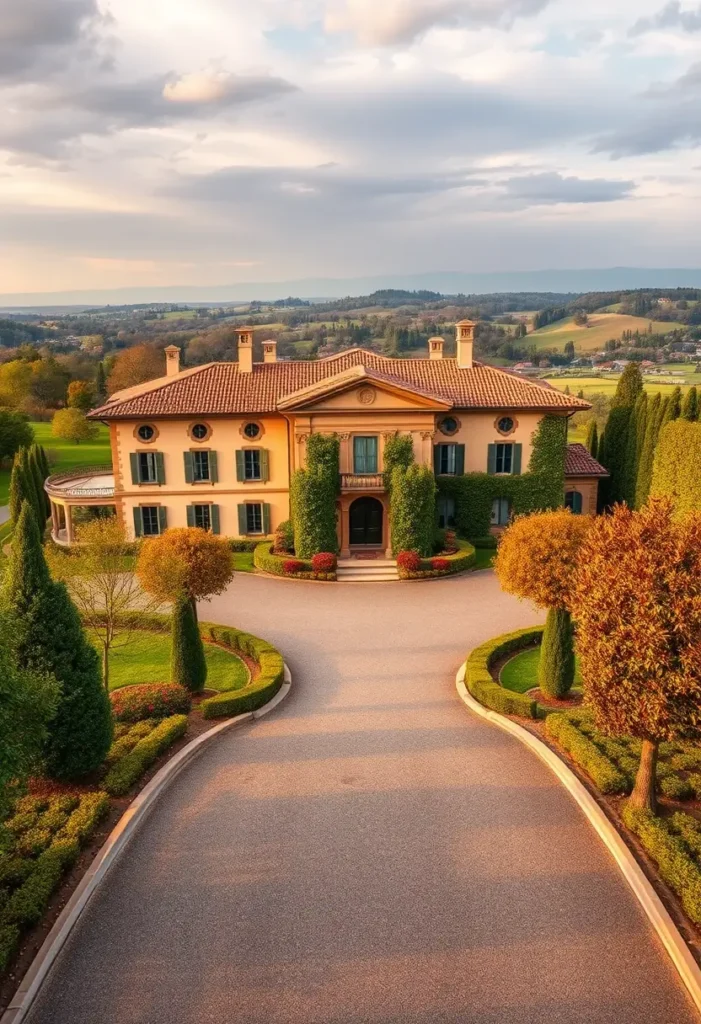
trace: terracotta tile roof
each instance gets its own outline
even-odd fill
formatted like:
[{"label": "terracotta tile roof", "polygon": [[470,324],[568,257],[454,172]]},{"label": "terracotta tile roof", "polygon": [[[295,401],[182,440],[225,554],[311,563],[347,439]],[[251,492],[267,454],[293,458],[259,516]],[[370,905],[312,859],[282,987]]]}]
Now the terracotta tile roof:
[{"label": "terracotta tile roof", "polygon": [[519,409],[571,411],[590,408],[588,403],[558,390],[543,381],[529,380],[504,370],[477,363],[470,369],[459,368],[454,358],[434,360],[389,358],[367,350],[352,349],[324,359],[313,361],[283,361],[268,364],[255,363],[251,373],[240,373],[236,362],[214,363],[188,370],[172,378],[162,378],[112,396],[109,402],[89,415],[95,419],[119,419],[167,416],[249,414],[273,413],[282,399],[352,368],[363,366],[395,384],[444,401],[457,409]]},{"label": "terracotta tile roof", "polygon": [[582,443],[572,443],[567,445],[565,461],[565,477],[572,477],[593,476],[600,477],[609,477],[608,471],[593,458]]},{"label": "terracotta tile roof", "polygon": [[415,384],[361,365],[357,365],[292,393],[280,399],[278,403],[278,409],[293,409],[318,400],[326,395],[342,392],[362,382],[387,384],[400,390],[439,405],[444,408],[452,408],[452,403],[434,392],[429,391]]}]

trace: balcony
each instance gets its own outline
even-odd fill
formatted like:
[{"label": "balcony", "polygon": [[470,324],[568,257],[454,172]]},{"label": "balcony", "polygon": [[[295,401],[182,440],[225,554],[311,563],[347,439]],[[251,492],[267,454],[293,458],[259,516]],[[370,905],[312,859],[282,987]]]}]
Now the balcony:
[{"label": "balcony", "polygon": [[85,466],[49,476],[44,487],[51,497],[93,500],[101,498],[113,500],[115,487],[112,466]]},{"label": "balcony", "polygon": [[341,474],[341,491],[384,491],[385,487],[383,474],[379,473],[369,474]]}]

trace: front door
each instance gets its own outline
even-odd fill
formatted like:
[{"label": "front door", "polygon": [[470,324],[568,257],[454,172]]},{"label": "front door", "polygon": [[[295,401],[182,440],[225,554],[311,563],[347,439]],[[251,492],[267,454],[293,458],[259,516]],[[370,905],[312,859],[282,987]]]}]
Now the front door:
[{"label": "front door", "polygon": [[364,497],[354,501],[349,510],[350,540],[350,545],[382,545],[383,506],[376,498]]}]

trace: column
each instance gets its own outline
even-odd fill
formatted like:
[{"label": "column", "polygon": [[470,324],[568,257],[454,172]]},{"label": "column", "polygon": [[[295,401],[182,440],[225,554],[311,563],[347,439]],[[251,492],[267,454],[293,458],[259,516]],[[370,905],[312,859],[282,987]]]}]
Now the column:
[{"label": "column", "polygon": [[66,538],[68,544],[72,544],[74,540],[74,536],[72,518],[72,507],[68,504],[64,506],[66,519]]}]

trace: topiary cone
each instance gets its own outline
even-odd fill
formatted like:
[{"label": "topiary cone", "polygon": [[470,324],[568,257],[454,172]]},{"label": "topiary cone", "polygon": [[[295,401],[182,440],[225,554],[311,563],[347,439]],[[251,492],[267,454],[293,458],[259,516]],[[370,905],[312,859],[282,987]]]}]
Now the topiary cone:
[{"label": "topiary cone", "polygon": [[555,698],[562,698],[568,693],[574,682],[575,665],[573,641],[573,630],[570,612],[563,608],[550,608],[548,611],[541,649],[538,673],[538,681],[541,691],[548,696]]}]

